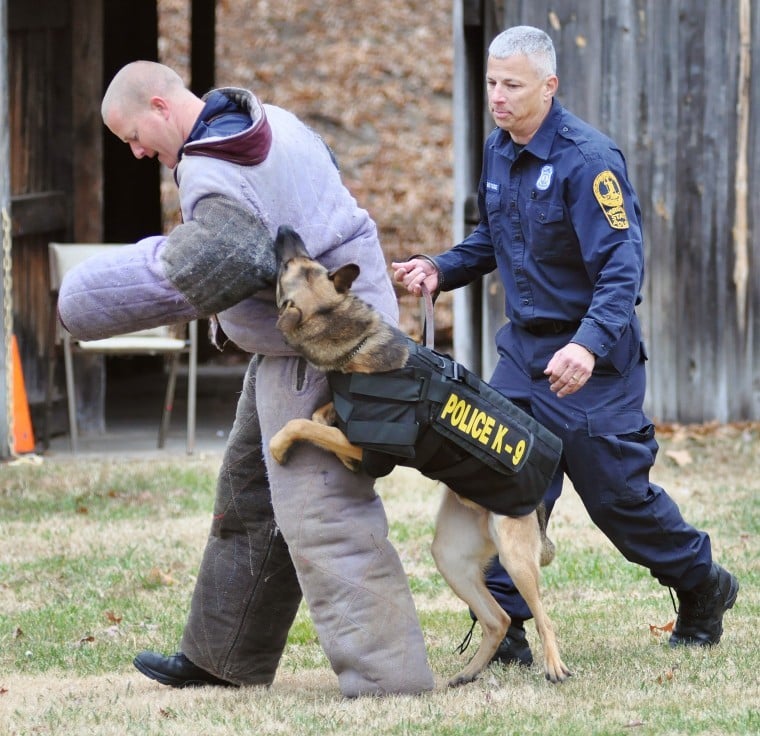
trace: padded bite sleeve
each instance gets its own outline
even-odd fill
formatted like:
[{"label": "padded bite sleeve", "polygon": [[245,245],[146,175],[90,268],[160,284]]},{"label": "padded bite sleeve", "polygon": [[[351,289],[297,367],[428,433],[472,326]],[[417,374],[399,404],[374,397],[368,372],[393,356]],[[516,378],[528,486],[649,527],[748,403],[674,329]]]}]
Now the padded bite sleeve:
[{"label": "padded bite sleeve", "polygon": [[264,288],[275,284],[276,268],[272,237],[262,221],[249,210],[233,200],[224,196],[212,195],[199,200],[194,209],[192,220],[175,228],[169,236],[161,255],[167,277],[200,314],[211,315],[227,309]]},{"label": "padded bite sleeve", "polygon": [[201,316],[166,277],[159,255],[165,241],[165,236],[150,236],[133,244],[108,248],[78,264],[65,274],[59,291],[57,308],[61,322],[76,339],[94,340],[138,330],[185,322]]}]

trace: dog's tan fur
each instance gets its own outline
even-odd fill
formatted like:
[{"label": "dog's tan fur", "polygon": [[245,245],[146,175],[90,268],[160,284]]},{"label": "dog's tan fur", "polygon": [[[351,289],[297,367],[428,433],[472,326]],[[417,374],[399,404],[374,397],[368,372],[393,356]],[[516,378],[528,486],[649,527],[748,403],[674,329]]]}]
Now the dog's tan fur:
[{"label": "dog's tan fur", "polygon": [[[483,570],[496,553],[530,608],[543,646],[545,676],[552,682],[561,682],[571,674],[561,659],[553,627],[543,608],[539,592],[539,564],[547,564],[553,556],[553,547],[544,534],[544,525],[536,512],[520,518],[496,515],[446,489],[437,517],[432,552],[437,567],[454,592],[471,608],[481,626],[482,636],[480,647],[465,668],[448,682],[451,687],[474,681],[489,664],[510,624],[510,618],[495,601],[484,583]],[[378,313],[348,290],[359,272],[358,266],[351,264],[331,272],[309,257],[298,235],[284,227],[278,234],[277,243],[279,266],[277,289],[278,325],[288,343],[315,366],[326,371],[369,373],[392,370],[403,366],[408,358],[405,335],[384,322]],[[270,449],[277,462],[284,463],[293,442],[307,441],[336,454],[349,467],[356,468],[362,459],[362,449],[351,444],[340,430],[332,424],[335,415],[329,403],[314,413],[312,420],[296,419],[289,422],[271,440]]]}]

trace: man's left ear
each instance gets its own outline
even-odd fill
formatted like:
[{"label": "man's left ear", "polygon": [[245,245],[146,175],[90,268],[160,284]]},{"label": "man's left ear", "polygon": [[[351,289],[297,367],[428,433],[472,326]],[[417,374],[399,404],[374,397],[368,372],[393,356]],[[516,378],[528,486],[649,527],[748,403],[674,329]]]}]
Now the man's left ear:
[{"label": "man's left ear", "polygon": [[160,113],[164,118],[168,118],[169,112],[169,107],[166,101],[163,97],[157,96],[153,96],[150,100],[150,108]]},{"label": "man's left ear", "polygon": [[558,77],[555,75],[550,75],[545,81],[547,97],[554,97],[558,89],[559,83]]}]

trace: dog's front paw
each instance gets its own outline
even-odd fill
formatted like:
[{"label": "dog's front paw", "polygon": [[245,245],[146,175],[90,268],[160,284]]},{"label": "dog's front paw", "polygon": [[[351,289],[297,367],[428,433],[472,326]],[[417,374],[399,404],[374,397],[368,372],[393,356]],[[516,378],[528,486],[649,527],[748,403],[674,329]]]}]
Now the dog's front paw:
[{"label": "dog's front paw", "polygon": [[547,666],[545,670],[545,679],[550,682],[557,684],[563,682],[567,679],[572,676],[572,673],[562,661],[560,661],[557,666]]},{"label": "dog's front paw", "polygon": [[291,444],[282,429],[274,435],[270,441],[269,446],[270,452],[277,463],[282,465],[286,464]]},{"label": "dog's front paw", "polygon": [[472,683],[478,679],[478,674],[474,674],[465,670],[464,670],[451,678],[447,683],[449,688],[455,688]]}]

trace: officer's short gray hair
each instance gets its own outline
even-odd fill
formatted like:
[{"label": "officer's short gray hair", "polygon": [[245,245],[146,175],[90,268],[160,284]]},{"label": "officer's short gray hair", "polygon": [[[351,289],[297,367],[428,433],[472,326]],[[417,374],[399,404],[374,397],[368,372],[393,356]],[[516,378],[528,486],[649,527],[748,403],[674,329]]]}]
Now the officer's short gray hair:
[{"label": "officer's short gray hair", "polygon": [[529,58],[540,75],[545,78],[556,74],[556,55],[553,43],[548,34],[539,28],[528,26],[515,26],[505,30],[495,37],[489,46],[488,53],[493,58],[502,59],[517,55],[524,55]]}]

